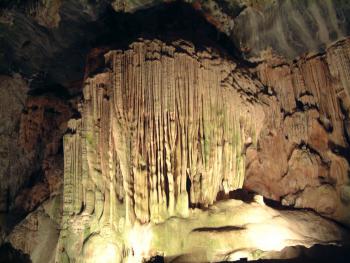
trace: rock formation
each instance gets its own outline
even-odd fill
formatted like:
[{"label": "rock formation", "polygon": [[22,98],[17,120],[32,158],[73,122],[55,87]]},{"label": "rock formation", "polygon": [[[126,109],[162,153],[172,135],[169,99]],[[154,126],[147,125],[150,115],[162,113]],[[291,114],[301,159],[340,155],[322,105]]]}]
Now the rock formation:
[{"label": "rock formation", "polygon": [[256,69],[259,78],[263,84],[274,90],[280,104],[273,116],[273,125],[268,124],[262,128],[263,132],[258,141],[258,148],[251,148],[247,150],[248,160],[245,187],[274,200],[281,200],[283,204],[301,208],[311,208],[320,213],[348,225],[350,224],[349,189],[349,145],[348,128],[350,93],[349,72],[350,60],[349,54],[350,40],[346,39],[330,46],[325,54],[317,54],[304,57],[291,64],[287,64],[277,58],[264,60]]},{"label": "rock formation", "polygon": [[56,250],[58,240],[60,231],[60,225],[62,212],[60,208],[61,206],[62,194],[44,202],[35,211],[31,213],[13,229],[8,237],[8,241],[12,244],[13,247],[18,249],[24,253],[30,256],[32,262],[44,263],[55,262]]},{"label": "rock formation", "polygon": [[[69,132],[64,138],[65,167],[64,190],[64,229],[67,233],[62,235],[63,239],[70,239],[70,233],[82,234],[83,226],[77,223],[86,218],[87,222],[96,221],[96,227],[108,226],[116,231],[121,227],[119,222],[124,222],[122,227],[132,226],[136,221],[140,223],[161,222],[172,216],[187,217],[191,206],[207,207],[213,203],[220,191],[227,193],[242,186],[244,177],[245,163],[242,151],[246,145],[255,143],[264,119],[263,104],[258,97],[263,86],[252,80],[248,72],[237,68],[234,63],[210,49],[198,51],[188,42],[180,41],[171,45],[155,40],[134,42],[127,51],[111,51],[106,54],[106,71],[86,79],[84,87],[84,102],[80,105],[81,119],[72,119],[69,123]],[[67,253],[73,258],[78,251]],[[99,228],[88,231],[92,233]]]},{"label": "rock formation", "polygon": [[27,213],[33,211],[35,208],[52,195],[56,195],[61,193],[63,177],[63,166],[62,145],[62,137],[67,128],[67,123],[74,112],[69,102],[52,94],[37,96],[29,96],[26,101],[25,106],[22,112],[18,140],[20,146],[29,158],[29,162],[36,163],[36,167],[29,170],[35,174],[31,180],[35,182],[28,185],[17,195],[13,205],[16,210],[20,210]]},{"label": "rock formation", "polygon": [[[158,21],[164,19],[161,24],[171,24],[175,21],[168,16],[169,10],[176,10],[180,3],[198,11],[196,15],[200,14],[204,15],[205,19],[230,38],[233,43],[251,59],[259,55],[261,51],[271,48],[280,54],[290,59],[309,51],[322,50],[327,45],[349,34],[350,16],[349,2],[340,0],[317,0],[309,1],[287,0],[185,0],[181,1],[165,0],[101,0],[97,1],[77,0],[3,0],[0,4],[1,53],[0,60],[0,69],[1,73],[22,72],[27,77],[35,80],[42,74],[47,78],[67,87],[74,81],[81,79],[84,68],[83,63],[90,48],[95,48],[94,44],[103,38],[109,37],[113,34],[123,36],[128,36],[137,28],[149,23],[156,17]],[[123,18],[114,23],[108,24],[112,7]],[[153,8],[154,13],[144,16],[139,14]],[[139,23],[135,26],[129,24],[135,18]],[[183,19],[185,14],[180,14],[178,19]],[[186,24],[187,29],[193,24]],[[68,71],[65,65],[70,65]],[[134,14],[134,17],[126,14]]]},{"label": "rock formation", "polygon": [[[239,234],[224,230],[215,238],[209,238],[208,244],[197,244],[199,251],[194,251],[191,242],[182,248],[160,244],[164,239],[171,244],[180,239],[168,240],[164,229],[157,233],[158,225],[181,224],[182,220],[193,221],[193,229],[208,229],[207,234],[219,232],[224,225],[199,209],[211,207],[216,201],[229,198],[235,189],[241,188],[246,174],[245,187],[288,205],[310,208],[344,223],[348,222],[347,203],[342,201],[344,194],[342,189],[347,187],[348,161],[330,145],[346,148],[347,144],[340,105],[336,99],[342,86],[336,87],[323,56],[308,58],[291,66],[275,64],[277,59],[259,64],[256,68],[247,70],[239,66],[231,59],[213,48],[196,49],[191,43],[180,40],[167,44],[158,40],[144,40],[140,39],[129,46],[127,50],[106,51],[104,67],[94,74],[88,72],[84,83],[83,100],[79,107],[81,118],[70,119],[68,132],[64,138],[64,150],[65,156],[63,220],[57,261],[66,258],[78,260],[102,260],[100,251],[111,251],[114,259],[140,260],[159,253],[169,257],[182,254],[190,254],[185,261],[198,260],[201,249],[212,249],[215,243],[222,249],[221,239],[232,238]],[[229,258],[229,251],[235,251],[234,247],[225,249],[226,256],[207,253],[203,260],[224,260]],[[257,251],[270,249],[252,245],[240,251],[251,259]],[[295,239],[290,245],[312,245],[316,242]],[[291,239],[297,233],[283,228]],[[242,232],[249,223],[242,219]],[[146,240],[135,241],[139,235],[145,236]],[[327,97],[321,95],[321,89],[328,91]],[[332,240],[320,236],[323,243]],[[342,233],[333,239],[341,240]]]},{"label": "rock formation", "polygon": [[10,206],[9,201],[14,199],[18,191],[27,181],[30,173],[25,172],[30,165],[28,158],[23,152],[18,145],[19,127],[21,113],[24,107],[28,88],[27,84],[19,74],[12,77],[6,76],[0,76],[1,97],[0,98],[0,119],[1,123],[0,128],[0,205],[0,212],[7,212]]},{"label": "rock formation", "polygon": [[180,1],[68,0],[5,1],[0,5],[0,43],[0,229],[0,263],[9,259],[1,253],[8,248],[27,261],[26,253],[34,263],[75,262],[142,262],[154,256],[163,256],[170,262],[194,262],[268,258],[286,258],[298,256],[294,246],[340,245],[349,240],[349,231],[336,223],[350,227],[349,145],[350,141],[350,38],[339,39],[349,34],[349,4],[344,1],[318,0],[313,1],[199,0]]}]

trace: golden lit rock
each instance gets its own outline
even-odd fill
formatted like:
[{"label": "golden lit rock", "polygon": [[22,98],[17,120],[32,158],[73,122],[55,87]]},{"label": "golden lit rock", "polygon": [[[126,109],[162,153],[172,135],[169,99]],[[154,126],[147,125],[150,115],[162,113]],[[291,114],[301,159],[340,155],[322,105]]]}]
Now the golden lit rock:
[{"label": "golden lit rock", "polygon": [[[345,232],[333,224],[310,213],[276,211],[265,205],[263,196],[254,196],[249,204],[236,200],[227,200],[234,190],[242,188],[247,166],[249,179],[246,184],[266,196],[284,197],[284,204],[300,207],[313,207],[322,213],[335,214],[339,196],[328,186],[319,185],[319,177],[328,178],[328,168],[321,165],[325,158],[333,158],[332,170],[342,174],[348,165],[328,151],[328,135],[316,120],[320,114],[315,110],[296,112],[297,107],[291,91],[282,96],[293,80],[287,68],[275,68],[263,78],[263,82],[273,74],[286,76],[283,81],[269,84],[278,86],[277,99],[259,80],[254,80],[250,72],[238,67],[228,56],[212,48],[197,50],[190,42],[180,41],[167,44],[158,40],[139,40],[129,46],[127,50],[113,50],[106,53],[104,70],[85,79],[82,103],[78,106],[82,118],[70,119],[64,141],[65,164],[64,181],[64,202],[62,227],[57,256],[58,262],[67,257],[78,262],[140,262],[156,255],[178,258],[179,262],[190,262],[235,260],[241,257],[256,259],[269,256],[272,251],[280,251],[286,247],[300,245],[309,247],[320,242],[339,242]],[[303,221],[318,221],[323,230],[316,234],[311,225]],[[256,172],[264,166],[270,177],[263,178]],[[308,141],[321,154],[317,155],[302,142]],[[270,182],[284,174],[280,182],[284,187]],[[306,196],[290,194],[305,189]],[[342,127],[332,119],[333,128]],[[313,139],[319,135],[325,136],[324,140]],[[287,111],[284,119],[280,105]],[[299,178],[299,173],[308,179]],[[247,154],[249,163],[244,159]]]},{"label": "golden lit rock", "polygon": [[[264,105],[258,96],[264,86],[251,78],[249,72],[237,68],[235,63],[226,56],[210,48],[198,52],[191,43],[179,41],[169,45],[157,40],[140,40],[131,45],[127,51],[111,51],[106,54],[106,71],[85,79],[84,99],[80,107],[82,119],[72,119],[69,123],[69,132],[64,138],[65,166],[64,191],[64,214],[62,243],[71,238],[71,232],[81,236],[81,242],[91,233],[98,232],[103,226],[127,236],[123,239],[135,244],[135,224],[160,223],[171,217],[187,218],[190,214],[190,208],[195,206],[206,207],[213,204],[219,192],[227,193],[243,186],[245,163],[243,151],[245,145],[255,144],[264,120]],[[143,255],[147,241],[141,241],[140,248],[133,247],[135,257]],[[68,255],[73,258],[78,255]]]}]

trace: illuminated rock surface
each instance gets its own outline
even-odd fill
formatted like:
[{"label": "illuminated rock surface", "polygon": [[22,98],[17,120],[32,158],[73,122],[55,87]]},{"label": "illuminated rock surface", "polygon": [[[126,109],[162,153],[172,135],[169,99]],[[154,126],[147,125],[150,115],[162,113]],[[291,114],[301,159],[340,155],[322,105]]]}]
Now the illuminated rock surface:
[{"label": "illuminated rock surface", "polygon": [[[293,1],[215,0],[176,2],[146,0],[118,1],[55,0],[11,1],[4,0],[0,5],[0,45],[0,245],[11,242],[0,247],[0,262],[13,262],[1,253],[8,248],[27,262],[22,252],[29,254],[32,262],[138,262],[156,255],[164,256],[166,261],[187,262],[233,260],[241,258],[290,258],[298,255],[293,246],[344,244],[349,238],[348,232],[334,222],[350,227],[349,139],[350,135],[350,40],[341,38],[349,34],[349,2],[338,0]],[[282,206],[282,210],[276,210],[264,205],[262,196],[244,198],[234,190],[242,187],[264,196],[267,204]]]},{"label": "illuminated rock surface", "polygon": [[[70,258],[78,257],[80,250],[70,251],[70,242],[80,242],[72,235],[77,235],[82,241],[91,234],[96,233],[105,227],[117,235],[118,231],[124,235],[137,223],[159,223],[173,216],[188,217],[190,207],[198,206],[203,207],[213,204],[219,192],[227,193],[243,186],[245,164],[242,152],[246,145],[255,143],[264,119],[263,102],[259,97],[263,87],[260,83],[252,80],[248,72],[236,68],[236,64],[210,49],[198,51],[188,42],[182,41],[168,45],[160,41],[140,41],[132,44],[128,51],[111,51],[106,54],[107,71],[86,79],[84,89],[84,101],[80,107],[82,118],[69,120],[69,132],[64,138],[65,167],[64,190],[64,215],[62,241]],[[254,121],[255,116],[260,116],[258,121]]]},{"label": "illuminated rock surface", "polygon": [[311,208],[320,213],[348,225],[350,224],[349,181],[348,173],[349,169],[349,128],[350,84],[349,79],[350,55],[349,51],[350,41],[346,39],[328,48],[327,53],[302,58],[291,64],[287,64],[277,58],[265,60],[257,68],[257,73],[263,84],[272,88],[276,94],[281,106],[282,112],[277,108],[272,125],[263,127],[263,132],[260,137],[258,149],[251,148],[247,150],[248,166],[246,176],[245,187],[258,192],[268,198],[276,200],[281,200],[283,204],[301,208]]},{"label": "illuminated rock surface", "polygon": [[[233,260],[242,257],[253,259],[269,256],[269,251],[280,250],[287,246],[301,245],[309,247],[317,243],[340,242],[346,234],[335,225],[309,212],[276,211],[261,204],[246,204],[241,201],[229,200],[213,204],[216,200],[228,198],[230,192],[242,186],[245,172],[245,152],[248,158],[246,186],[269,197],[285,196],[284,203],[295,193],[307,193],[305,202],[296,201],[295,207],[308,207],[346,223],[348,212],[337,191],[331,183],[325,184],[319,181],[330,178],[330,169],[335,165],[343,164],[345,169],[332,174],[340,188],[348,183],[337,178],[346,178],[347,160],[333,153],[322,142],[338,131],[343,140],[337,143],[346,143],[342,130],[337,130],[337,126],[344,127],[338,115],[331,119],[333,132],[328,135],[326,129],[317,120],[320,115],[316,107],[297,109],[296,98],[279,95],[287,89],[272,86],[274,82],[262,84],[280,68],[260,76],[262,83],[254,79],[249,71],[237,67],[235,62],[210,47],[199,52],[189,42],[179,41],[169,45],[157,40],[138,40],[125,51],[110,51],[105,54],[105,70],[85,79],[83,101],[79,107],[82,118],[70,120],[68,132],[64,138],[65,167],[63,221],[58,252],[58,260],[65,258],[94,262],[113,259],[135,262],[159,254],[186,262]],[[275,177],[286,170],[289,181],[274,185]],[[326,100],[323,114],[339,114],[339,106],[335,105],[336,112],[331,112]],[[266,72],[267,64],[260,64],[257,68],[259,75]],[[275,85],[288,85],[288,77]],[[322,134],[325,138],[319,137],[314,147],[313,137]],[[261,154],[260,168],[254,162]],[[328,167],[321,162],[329,155]],[[311,92],[299,92],[315,99]],[[289,192],[277,196],[276,190]],[[316,220],[319,230],[314,229]]]}]

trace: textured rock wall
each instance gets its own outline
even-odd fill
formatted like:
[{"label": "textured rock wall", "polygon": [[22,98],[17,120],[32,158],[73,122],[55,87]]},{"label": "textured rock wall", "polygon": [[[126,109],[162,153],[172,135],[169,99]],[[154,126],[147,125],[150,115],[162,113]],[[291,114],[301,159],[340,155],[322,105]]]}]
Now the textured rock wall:
[{"label": "textured rock wall", "polygon": [[60,193],[63,180],[63,166],[62,137],[67,129],[67,123],[74,111],[70,102],[51,94],[44,94],[39,96],[28,96],[21,117],[18,139],[20,148],[24,151],[30,163],[36,165],[29,170],[31,173],[31,181],[26,183],[20,193],[16,197],[14,204],[14,209],[22,211],[26,213],[33,211],[35,208],[52,195],[56,195]]},{"label": "textured rock wall", "polygon": [[258,56],[261,51],[271,47],[275,52],[288,58],[293,59],[297,56],[311,51],[324,50],[326,46],[339,39],[349,34],[349,23],[347,20],[350,10],[347,1],[335,0],[318,0],[310,1],[288,0],[283,0],[279,1],[248,1],[247,7],[234,19],[234,26],[232,31],[232,36],[236,43],[241,46],[242,50],[246,49],[250,57]]},{"label": "textured rock wall", "polygon": [[350,40],[346,39],[328,48],[326,54],[317,54],[298,59],[295,63],[289,64],[278,58],[270,59],[260,64],[257,68],[257,73],[262,83],[274,90],[280,104],[280,109],[276,108],[272,125],[266,125],[259,140],[257,149],[251,148],[247,150],[248,160],[248,167],[246,176],[245,187],[258,192],[266,197],[277,200],[281,200],[283,204],[301,208],[311,208],[322,214],[347,224],[350,224],[349,201],[349,112],[349,94]]},{"label": "textured rock wall", "polygon": [[61,200],[63,196],[57,196],[44,202],[33,212],[26,216],[26,218],[16,225],[7,238],[7,241],[11,243],[13,247],[30,256],[31,262],[40,263],[55,263],[56,249],[60,231],[61,216],[62,214],[60,207],[62,207]]},{"label": "textured rock wall", "polygon": [[[291,59],[302,53],[325,48],[325,46],[349,34],[350,4],[345,0],[315,0],[311,1],[287,0],[187,0],[181,1],[139,0],[102,0],[98,1],[80,0],[15,0],[3,0],[0,4],[0,37],[1,41],[0,50],[0,69],[1,73],[21,72],[28,78],[34,79],[33,86],[35,81],[44,77],[46,81],[52,81],[68,87],[71,82],[82,78],[84,59],[89,50],[102,40],[106,40],[113,34],[117,35],[116,42],[120,42],[120,35],[123,39],[141,26],[129,22],[136,21],[142,25],[147,24],[156,17],[160,19],[165,17],[163,25],[168,25],[172,33],[174,21],[183,20],[185,14],[180,14],[177,18],[173,19],[170,14],[180,6],[198,10],[192,16],[203,16],[220,31],[226,33],[237,47],[246,52],[248,57],[254,58],[263,50],[270,48]],[[192,20],[185,21],[187,30],[193,25]],[[139,14],[150,11],[151,15],[145,17]],[[112,23],[107,22],[116,18],[118,22]],[[111,12],[111,5],[118,13]],[[146,27],[143,32],[150,32]]]},{"label": "textured rock wall", "polygon": [[0,76],[0,89],[1,93],[0,102],[0,212],[6,212],[10,206],[10,200],[13,200],[21,186],[27,181],[30,174],[25,172],[31,164],[21,150],[18,143],[20,120],[21,113],[24,107],[28,88],[27,84],[19,74],[12,77],[8,76]]},{"label": "textured rock wall", "polygon": [[[35,96],[27,95],[28,90],[27,83],[18,74],[12,77],[4,76],[0,77],[0,85],[2,92],[0,107],[0,124],[1,129],[0,142],[1,157],[0,176],[0,245],[4,242],[10,242],[14,248],[28,254],[33,262],[49,262],[55,258],[55,250],[57,243],[62,214],[63,170],[63,154],[62,137],[67,128],[67,123],[73,113],[71,106],[66,100],[53,95],[43,94]],[[43,243],[47,244],[51,248],[43,247]]]},{"label": "textured rock wall", "polygon": [[[80,107],[81,118],[69,120],[69,133],[64,136],[65,167],[64,188],[64,219],[61,240],[67,254],[71,258],[78,258],[81,252],[69,247],[80,248],[85,238],[106,228],[112,233],[121,233],[120,240],[130,227],[137,223],[159,223],[172,216],[187,217],[189,213],[189,208],[195,206],[206,207],[216,201],[219,191],[228,196],[230,191],[242,187],[245,170],[244,149],[251,144],[255,144],[264,120],[264,109],[270,98],[264,95],[264,88],[259,82],[253,81],[250,74],[243,69],[238,69],[235,63],[211,48],[198,51],[189,42],[179,41],[168,45],[160,41],[141,40],[133,43],[127,51],[110,51],[105,56],[108,67],[103,72],[86,79],[84,87],[84,99]],[[128,238],[124,237],[118,245],[127,242]]]},{"label": "textured rock wall", "polygon": [[[269,55],[254,68],[244,69],[223,54],[211,48],[197,49],[188,42],[180,41],[167,44],[157,40],[139,40],[124,51],[110,51],[105,54],[105,65],[88,65],[84,87],[84,96],[73,119],[67,122],[74,112],[68,102],[51,96],[28,97],[22,114],[18,140],[27,154],[41,152],[42,156],[32,157],[31,161],[40,160],[43,179],[18,194],[14,205],[29,213],[40,206],[15,228],[7,239],[17,248],[28,253],[35,262],[54,261],[52,253],[44,253],[36,243],[30,243],[25,237],[30,235],[39,243],[49,237],[42,233],[52,233],[51,248],[56,250],[56,261],[63,262],[70,260],[94,260],[108,252],[118,261],[130,257],[137,261],[154,254],[163,253],[168,255],[191,254],[192,260],[197,262],[202,250],[214,245],[227,252],[241,245],[227,248],[223,239],[254,236],[256,229],[265,229],[266,220],[251,226],[250,215],[244,216],[247,208],[240,205],[231,207],[230,200],[223,201],[224,210],[215,210],[215,203],[220,200],[231,198],[235,189],[244,187],[289,206],[311,209],[345,224],[349,224],[349,73],[349,40],[341,41],[329,48],[325,54],[311,54],[288,64],[281,58]],[[341,234],[331,235],[333,227],[323,220],[329,233],[306,240],[287,224],[279,229],[286,234],[274,233],[287,245],[313,245],[318,239],[325,243],[342,238]],[[68,131],[64,138],[64,186],[62,204],[60,198],[61,167],[60,138],[68,126]],[[252,247],[244,251],[252,259],[260,257],[267,244],[255,243],[246,239]],[[239,215],[237,221],[230,221],[234,230],[227,228],[227,220],[214,215],[222,212],[233,218],[235,209]],[[164,228],[180,232],[179,237],[162,236]],[[210,250],[207,260],[228,259]],[[191,223],[183,233],[174,224],[187,225],[186,220]],[[196,242],[203,233],[208,234],[208,242]],[[177,247],[188,235],[192,239],[181,248]],[[63,229],[57,242],[58,224]],[[313,218],[300,213],[294,216]],[[47,210],[50,203],[53,208],[51,214]],[[39,204],[49,198],[43,207]],[[36,226],[31,228],[32,219]],[[230,258],[239,256],[233,253]]]}]

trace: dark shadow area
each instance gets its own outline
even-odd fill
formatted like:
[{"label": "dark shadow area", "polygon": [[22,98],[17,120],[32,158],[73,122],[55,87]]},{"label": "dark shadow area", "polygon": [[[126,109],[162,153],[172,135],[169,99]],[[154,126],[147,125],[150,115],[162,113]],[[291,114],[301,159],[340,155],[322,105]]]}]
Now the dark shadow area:
[{"label": "dark shadow area", "polygon": [[230,199],[240,200],[246,203],[250,203],[254,201],[254,193],[249,191],[245,189],[237,189],[233,191],[231,191],[227,194],[226,195],[224,191],[219,191],[216,198],[216,201],[218,201]]},{"label": "dark shadow area", "polygon": [[331,141],[328,144],[329,147],[334,153],[343,157],[349,162],[350,162],[350,152],[348,147],[345,147],[337,144]]},{"label": "dark shadow area", "polygon": [[[294,253],[298,253],[298,256],[293,258],[287,259],[265,259],[261,260],[249,261],[250,262],[259,263],[272,263],[276,262],[295,263],[302,263],[321,262],[344,263],[349,262],[350,254],[350,247],[343,247],[327,245],[316,245],[310,248],[306,248],[301,246],[284,248],[284,251],[289,250],[294,250]],[[241,263],[244,262],[248,262],[246,259],[242,259],[238,261],[233,261]]]},{"label": "dark shadow area", "polygon": [[[176,40],[183,39],[192,42],[198,50],[208,47],[214,47],[231,57],[242,66],[250,66],[251,64],[243,59],[241,53],[229,37],[217,30],[215,26],[209,23],[202,12],[194,9],[192,5],[179,1],[167,3],[162,2],[155,6],[140,10],[133,13],[115,12],[109,4],[101,5],[97,14],[97,18],[93,20],[82,12],[78,2],[62,3],[60,11],[61,20],[58,28],[50,30],[39,25],[19,13],[15,18],[15,27],[1,28],[0,40],[3,54],[9,56],[0,69],[0,74],[11,74],[11,72],[18,72],[25,76],[31,82],[30,87],[40,94],[45,90],[57,93],[61,96],[67,96],[67,91],[69,94],[72,83],[81,81],[84,76],[84,71],[87,61],[87,56],[93,48],[106,49],[125,49],[138,38],[151,39],[158,39],[168,43]],[[26,32],[20,35],[16,32]],[[23,43],[17,47],[16,43]]]},{"label": "dark shadow area", "polygon": [[221,227],[208,227],[196,228],[191,231],[196,232],[220,232],[237,231],[243,230],[245,229],[244,227],[232,226],[223,226]]},{"label": "dark shadow area", "polygon": [[246,203],[250,203],[254,201],[254,193],[251,192],[247,190],[243,189],[236,189],[238,190],[230,191],[229,194],[229,198],[232,199],[241,200]]},{"label": "dark shadow area", "polygon": [[[122,12],[117,14],[113,9],[108,8],[100,21],[94,26],[99,33],[97,38],[92,41],[89,45],[94,48],[98,47],[103,50],[128,49],[129,45],[134,42],[139,38],[152,40],[157,39],[169,44],[178,40],[183,40],[191,42],[197,50],[203,50],[209,47],[213,47],[221,53],[231,58],[242,67],[251,67],[253,63],[244,60],[241,53],[228,36],[218,31],[216,27],[208,22],[201,11],[196,10],[190,5],[180,1],[174,2],[162,3],[150,8],[138,11],[132,14]],[[101,52],[93,59],[99,63],[101,68],[106,67],[103,63],[103,56],[105,52]],[[100,68],[94,68],[94,71],[87,72],[89,75],[98,72]]]},{"label": "dark shadow area", "polygon": [[29,255],[25,254],[18,250],[12,247],[10,243],[6,243],[0,246],[0,263],[31,263],[31,261]]},{"label": "dark shadow area", "polygon": [[149,261],[146,262],[149,263],[164,263],[165,261],[164,262],[164,257],[160,256],[156,256],[152,257]]},{"label": "dark shadow area", "polygon": [[97,26],[101,30],[97,38],[90,43],[93,47],[104,46],[109,46],[113,48],[117,48],[124,49],[138,38],[152,39],[156,38],[168,43],[180,39],[191,41],[199,50],[205,46],[211,46],[220,47],[233,57],[243,61],[241,54],[228,37],[216,29],[214,25],[210,24],[205,18],[201,12],[196,10],[191,5],[178,1],[175,2],[162,3],[156,6],[146,9],[138,11],[132,14],[128,13],[116,13],[113,9],[108,8]]},{"label": "dark shadow area", "polygon": [[[314,247],[308,248],[300,246],[290,247],[285,248],[280,252],[274,252],[276,256],[276,259],[268,259],[254,260],[248,261],[245,257],[237,261],[221,261],[224,262],[229,262],[242,263],[246,262],[259,263],[276,263],[280,262],[287,263],[313,263],[317,262],[348,263],[350,256],[350,247],[343,247],[327,245],[315,245]],[[180,255],[177,257],[169,258],[160,256],[156,256],[150,259],[148,263],[180,262],[186,262],[186,255]],[[277,259],[278,257],[282,257],[282,259]]]},{"label": "dark shadow area", "polygon": [[264,203],[268,206],[277,210],[301,210],[299,209],[295,209],[291,206],[283,206],[281,202],[264,197],[263,196]]}]

